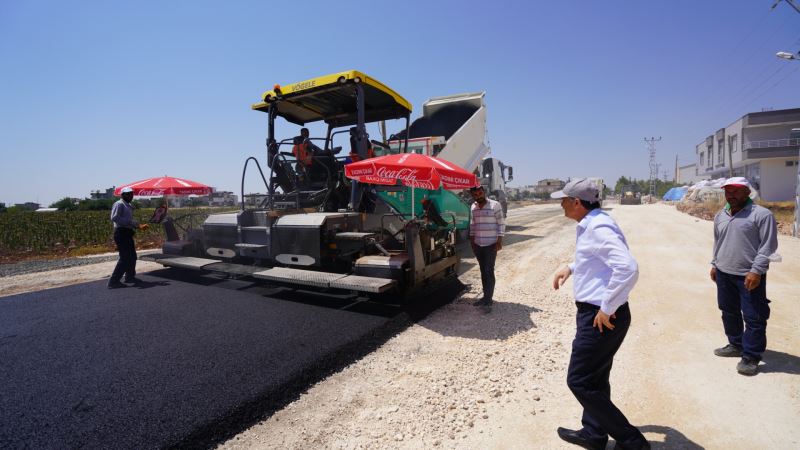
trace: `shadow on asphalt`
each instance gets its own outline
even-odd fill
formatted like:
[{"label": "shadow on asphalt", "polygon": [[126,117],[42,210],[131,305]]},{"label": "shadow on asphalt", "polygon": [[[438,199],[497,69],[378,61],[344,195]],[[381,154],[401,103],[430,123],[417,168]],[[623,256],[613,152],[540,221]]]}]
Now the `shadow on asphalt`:
[{"label": "shadow on asphalt", "polygon": [[767,349],[763,355],[763,365],[759,369],[759,373],[785,373],[793,375],[800,375],[800,357],[786,353]]}]

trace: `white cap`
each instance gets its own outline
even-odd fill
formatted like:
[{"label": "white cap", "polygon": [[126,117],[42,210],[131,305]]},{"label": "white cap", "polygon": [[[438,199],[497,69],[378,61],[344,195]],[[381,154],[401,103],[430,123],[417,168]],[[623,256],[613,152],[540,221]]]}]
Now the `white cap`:
[{"label": "white cap", "polygon": [[578,178],[566,184],[562,190],[551,193],[551,198],[556,199],[567,197],[571,197],[593,203],[599,201],[599,190],[596,184],[592,182],[587,178]]},{"label": "white cap", "polygon": [[133,193],[133,189],[130,187],[126,187],[121,190],[121,194],[129,193]]},{"label": "white cap", "polygon": [[748,180],[744,177],[733,177],[726,180],[722,186],[724,188],[728,186],[745,187],[752,191],[752,187]]}]

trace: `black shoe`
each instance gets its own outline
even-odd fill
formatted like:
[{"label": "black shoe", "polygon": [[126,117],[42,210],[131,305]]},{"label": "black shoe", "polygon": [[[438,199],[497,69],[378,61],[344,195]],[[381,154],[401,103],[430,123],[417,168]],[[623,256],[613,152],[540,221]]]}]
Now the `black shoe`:
[{"label": "black shoe", "polygon": [[492,304],[490,301],[479,306],[480,311],[484,313],[485,314],[491,313],[492,309]]},{"label": "black shoe", "polygon": [[473,303],[473,306],[478,307],[491,303],[491,301],[487,301],[485,298],[481,298],[481,299]]},{"label": "black shoe", "polygon": [[125,285],[118,281],[109,281],[107,285],[108,290],[109,289],[114,289],[127,287]]},{"label": "black shoe", "polygon": [[757,374],[759,361],[750,357],[744,356],[737,365],[737,373],[748,376],[752,376]]},{"label": "black shoe", "polygon": [[731,344],[725,346],[714,350],[714,355],[722,357],[742,357],[742,349]]},{"label": "black shoe", "polygon": [[558,436],[563,440],[572,444],[577,445],[590,450],[604,450],[607,442],[607,438],[596,440],[585,437],[582,430],[572,430],[561,427],[557,427]]},{"label": "black shoe", "polygon": [[142,283],[142,280],[135,277],[131,278],[126,278],[124,281],[124,283],[133,284],[137,284]]}]

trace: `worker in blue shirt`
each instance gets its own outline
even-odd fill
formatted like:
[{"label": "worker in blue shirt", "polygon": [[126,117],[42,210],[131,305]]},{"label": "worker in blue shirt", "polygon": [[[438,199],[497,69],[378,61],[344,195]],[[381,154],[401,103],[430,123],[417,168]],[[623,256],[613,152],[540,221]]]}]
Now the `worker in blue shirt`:
[{"label": "worker in blue shirt", "polygon": [[136,229],[146,229],[150,226],[146,224],[140,224],[133,218],[133,207],[131,203],[134,196],[132,188],[128,187],[121,189],[121,199],[114,203],[110,217],[114,227],[114,240],[119,253],[119,259],[107,285],[110,290],[126,286],[120,281],[125,275],[124,283],[137,283],[141,281],[135,277],[135,269],[137,257],[133,237]]},{"label": "worker in blue shirt", "polygon": [[565,216],[578,222],[575,256],[574,262],[556,272],[553,281],[553,289],[559,289],[570,276],[574,277],[573,285],[577,309],[577,331],[573,343],[567,378],[568,386],[583,407],[582,429],[574,430],[560,427],[556,430],[560,438],[570,443],[589,449],[605,449],[609,436],[614,438],[618,449],[649,449],[650,445],[642,434],[611,401],[609,378],[614,356],[621,345],[630,326],[631,316],[628,304],[629,295],[638,278],[638,266],[631,254],[622,231],[612,218],[600,210],[599,191],[596,185],[585,177],[568,182],[562,190],[551,194],[552,198],[560,199]]}]

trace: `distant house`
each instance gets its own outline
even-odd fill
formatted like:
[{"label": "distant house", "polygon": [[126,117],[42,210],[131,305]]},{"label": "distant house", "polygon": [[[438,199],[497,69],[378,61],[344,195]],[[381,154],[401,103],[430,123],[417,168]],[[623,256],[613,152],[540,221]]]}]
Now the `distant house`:
[{"label": "distant house", "polygon": [[235,206],[238,200],[238,196],[228,191],[216,191],[211,193],[208,197],[208,201],[210,206]]},{"label": "distant house", "polygon": [[798,155],[800,148],[800,138],[792,137],[792,129],[800,127],[800,108],[748,113],[728,126],[718,130],[696,145],[697,166],[696,173],[711,178],[719,178],[733,176],[745,176],[758,190],[761,198],[767,201],[784,201],[794,199],[797,187]]},{"label": "distant house", "polygon": [[556,191],[560,190],[567,184],[563,181],[558,179],[544,179],[538,181],[536,185],[534,186],[533,191],[536,194],[549,194]]},{"label": "distant house", "polygon": [[14,205],[16,208],[23,209],[31,211],[36,211],[42,206],[38,203],[31,202],[27,202],[25,203],[19,203]]},{"label": "distant house", "polygon": [[94,200],[105,199],[111,199],[115,198],[114,193],[115,187],[111,186],[113,187],[107,189],[103,191],[98,190],[90,192],[90,198]]}]

